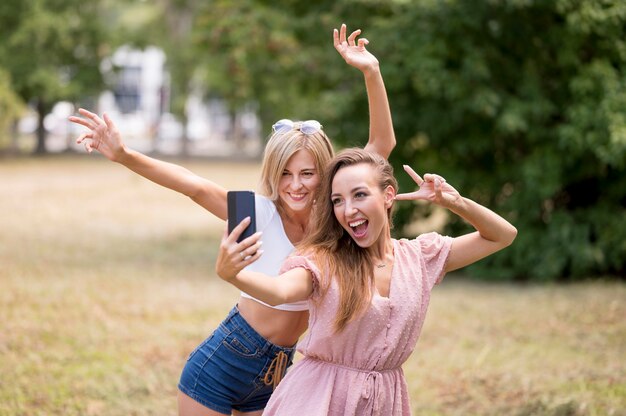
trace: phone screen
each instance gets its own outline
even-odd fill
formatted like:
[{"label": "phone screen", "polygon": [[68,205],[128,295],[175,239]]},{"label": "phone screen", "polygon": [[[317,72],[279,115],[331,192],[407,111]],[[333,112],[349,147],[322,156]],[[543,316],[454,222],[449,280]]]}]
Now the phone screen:
[{"label": "phone screen", "polygon": [[228,216],[228,230],[229,235],[235,227],[246,217],[250,217],[251,221],[249,225],[237,240],[239,242],[255,233],[256,229],[255,202],[255,195],[253,191],[229,191],[227,194]]}]

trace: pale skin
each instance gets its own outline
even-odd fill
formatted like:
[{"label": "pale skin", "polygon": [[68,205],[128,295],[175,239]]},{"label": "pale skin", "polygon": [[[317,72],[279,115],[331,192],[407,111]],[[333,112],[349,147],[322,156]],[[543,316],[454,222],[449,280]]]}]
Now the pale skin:
[{"label": "pale skin", "polygon": [[[201,177],[181,166],[151,158],[126,146],[116,125],[107,114],[99,115],[84,109],[79,109],[80,117],[73,116],[68,119],[89,129],[78,137],[77,143],[84,145],[87,152],[97,151],[113,162],[119,163],[138,174],[158,184],[183,194],[219,218],[226,220],[227,214],[226,189],[210,180]],[[370,136],[365,148],[387,158],[396,144],[390,110],[385,88],[378,61],[366,48],[368,41],[363,38],[357,39],[361,32],[357,30],[347,36],[346,24],[342,24],[339,30],[335,29],[333,33],[334,47],[348,64],[360,70],[364,76],[369,103],[370,125]],[[301,204],[284,196],[290,193],[299,194],[306,190],[312,192],[319,181],[319,172],[315,171],[309,151],[299,151],[290,158],[279,185],[282,191],[277,202],[287,237],[294,245],[303,238],[310,217],[311,203]],[[256,331],[273,344],[292,347],[307,328],[308,312],[284,311],[270,308],[250,299],[241,297],[238,301],[238,307],[241,314]],[[221,415],[199,404],[179,391],[178,399],[179,415]],[[233,411],[232,415],[260,415],[262,411],[245,413]]]},{"label": "pale skin", "polygon": [[[393,246],[386,211],[395,200],[426,200],[450,210],[475,227],[476,231],[453,239],[445,271],[449,272],[469,265],[510,245],[517,235],[517,229],[502,217],[485,207],[462,196],[440,176],[435,174],[425,174],[423,178],[408,166],[403,167],[418,185],[418,191],[396,195],[391,185],[382,191],[374,179],[375,171],[370,165],[360,164],[340,169],[333,180],[332,195],[335,216],[342,226],[360,246],[371,252],[376,264],[384,263],[393,258]],[[259,257],[258,236],[254,235],[238,244],[236,240],[249,221],[245,220],[230,235],[224,234],[216,266],[217,273],[224,280],[270,304],[300,301],[309,298],[313,290],[313,280],[310,272],[303,268],[295,268],[277,277],[241,270]],[[391,267],[380,268],[374,267],[376,289],[381,296],[388,296],[391,279]],[[350,225],[364,220],[368,221],[367,230],[364,236],[358,238]],[[243,261],[238,252],[242,252],[247,256]]]}]

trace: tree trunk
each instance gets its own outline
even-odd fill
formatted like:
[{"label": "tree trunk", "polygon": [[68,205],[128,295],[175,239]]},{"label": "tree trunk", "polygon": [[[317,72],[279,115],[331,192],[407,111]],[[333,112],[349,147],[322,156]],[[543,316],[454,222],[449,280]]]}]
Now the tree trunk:
[{"label": "tree trunk", "polygon": [[45,143],[46,139],[46,134],[44,124],[44,119],[47,112],[45,102],[40,98],[37,102],[38,125],[36,133],[37,141],[37,145],[35,149],[34,153],[38,155],[46,154],[47,152]]},{"label": "tree trunk", "polygon": [[11,142],[9,150],[10,153],[15,154],[19,154],[19,129],[18,125],[19,121],[20,120],[16,119],[12,122],[10,131],[11,137]]},{"label": "tree trunk", "polygon": [[182,157],[186,157],[189,156],[190,144],[190,140],[187,133],[188,122],[188,118],[185,113],[181,118],[182,130],[181,143],[180,152]]}]

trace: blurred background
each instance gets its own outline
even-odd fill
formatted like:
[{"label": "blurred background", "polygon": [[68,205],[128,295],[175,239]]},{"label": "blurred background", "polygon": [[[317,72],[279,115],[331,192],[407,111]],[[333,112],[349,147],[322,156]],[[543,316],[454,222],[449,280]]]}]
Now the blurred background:
[{"label": "blurred background", "polygon": [[[564,397],[547,392],[528,373],[514,377],[520,389],[491,397],[489,379],[511,384],[500,364],[476,380],[459,369],[480,367],[512,329],[476,331],[487,338],[465,338],[463,359],[438,382],[447,393],[430,392],[431,414],[623,414],[626,407],[626,294],[626,2],[619,0],[495,0],[473,1],[394,0],[275,1],[255,0],[3,0],[0,4],[0,193],[0,318],[0,414],[173,414],[176,381],[183,357],[205,336],[228,307],[203,304],[208,292],[229,290],[217,282],[207,283],[222,225],[194,206],[73,144],[81,129],[66,121],[79,107],[110,114],[130,147],[162,159],[172,160],[231,188],[255,188],[262,151],[273,122],[282,118],[319,120],[337,148],[365,144],[369,132],[367,98],[361,73],[345,64],[332,46],[332,30],[346,22],[349,31],[359,28],[370,42],[368,49],[379,59],[390,102],[398,144],[391,157],[403,192],[415,187],[400,166],[410,164],[418,173],[439,172],[464,195],[501,213],[519,229],[514,245],[462,271],[476,286],[452,287],[450,300],[463,291],[477,297],[491,291],[509,301],[492,305],[499,313],[519,296],[518,314],[507,321],[532,332],[543,319],[549,324],[542,333],[576,335],[569,351],[554,350],[546,357],[569,357],[578,346],[582,355],[550,370],[553,375],[577,362],[556,390],[573,391],[563,385],[587,386]],[[134,356],[163,358],[169,366],[146,377],[138,369],[126,373],[144,381],[129,385],[111,375],[120,368],[97,364],[116,362],[122,351],[92,349],[126,321],[146,316],[160,322],[188,322],[184,329],[159,326],[173,344],[147,344]],[[395,236],[413,236],[432,229],[452,236],[469,230],[466,223],[428,205],[401,204],[396,214]],[[61,388],[37,390],[29,387],[48,358],[59,365],[55,380],[69,379]],[[100,323],[102,333],[54,325],[49,322],[73,322],[80,310]],[[83,359],[68,365],[73,349],[52,350],[52,357],[36,352],[48,349],[61,339],[84,347]],[[113,335],[115,345],[147,339],[144,326]],[[72,374],[82,380],[115,381],[110,390],[78,383]],[[443,327],[459,333],[462,324],[452,315]],[[546,312],[521,326],[520,320],[533,309]],[[547,363],[523,361],[519,368],[550,368]],[[87,302],[71,291],[89,283]],[[495,310],[488,308],[475,319],[486,323]],[[523,356],[525,335],[518,335],[524,341],[508,355]],[[88,373],[66,371],[88,361]],[[170,395],[163,401],[154,401],[160,387]],[[132,297],[145,290],[158,300]],[[506,402],[523,403],[507,413]],[[426,415],[424,401],[414,411]],[[568,293],[563,299],[545,294]],[[468,400],[453,400],[448,392]]]}]

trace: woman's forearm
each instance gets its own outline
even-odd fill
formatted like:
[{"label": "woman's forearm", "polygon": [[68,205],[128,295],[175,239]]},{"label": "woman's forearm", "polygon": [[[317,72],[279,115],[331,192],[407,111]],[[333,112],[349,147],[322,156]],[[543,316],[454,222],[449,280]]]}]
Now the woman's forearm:
[{"label": "woman's forearm", "polygon": [[279,278],[268,276],[262,273],[247,271],[240,271],[235,277],[228,280],[224,279],[236,287],[249,295],[266,303],[272,306],[283,304],[288,302],[287,298],[284,293],[284,285],[281,285]]},{"label": "woman's forearm", "polygon": [[396,142],[389,102],[380,68],[378,64],[371,66],[363,72],[365,80],[369,106],[370,124],[369,140],[366,149],[374,151],[384,157],[388,158],[395,146]]},{"label": "woman's forearm", "polygon": [[482,238],[499,244],[504,247],[510,245],[517,235],[517,229],[504,218],[487,208],[465,197],[462,197],[452,206],[448,208],[469,223],[478,231]]},{"label": "woman's forearm", "polygon": [[227,212],[226,201],[226,190],[218,185],[193,173],[189,170],[181,166],[153,158],[128,148],[124,148],[124,150],[114,161],[123,165],[132,171],[157,184],[187,196],[221,219],[226,219]]}]

